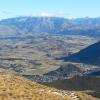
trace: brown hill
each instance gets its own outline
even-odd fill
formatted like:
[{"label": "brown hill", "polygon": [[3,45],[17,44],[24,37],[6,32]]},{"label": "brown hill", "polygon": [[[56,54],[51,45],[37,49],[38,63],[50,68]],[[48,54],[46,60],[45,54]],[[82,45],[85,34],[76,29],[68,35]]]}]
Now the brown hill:
[{"label": "brown hill", "polygon": [[1,73],[0,76],[0,100],[97,100],[92,97],[83,93],[78,93],[70,91],[63,91],[52,88],[46,87],[48,86],[41,85],[35,82],[33,82],[24,78],[22,78],[22,77],[11,74],[9,74]]},{"label": "brown hill", "polygon": [[28,80],[18,76],[9,74],[1,74],[0,77],[0,100],[71,100],[70,97],[68,97],[65,93],[65,95],[62,93],[60,93],[56,90],[52,88],[49,88],[47,87],[34,82],[32,82]]}]

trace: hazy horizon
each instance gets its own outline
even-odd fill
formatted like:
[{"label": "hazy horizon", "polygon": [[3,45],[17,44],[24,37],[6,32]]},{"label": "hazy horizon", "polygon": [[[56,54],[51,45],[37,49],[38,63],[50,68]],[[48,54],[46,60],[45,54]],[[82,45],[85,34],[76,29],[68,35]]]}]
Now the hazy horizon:
[{"label": "hazy horizon", "polygon": [[71,18],[69,19],[76,18],[82,18],[86,17],[95,18],[100,17],[99,10],[100,12],[100,5],[99,7],[100,1],[98,0],[75,0],[77,1],[71,0],[41,0],[43,1],[39,0],[8,0],[10,1],[5,0],[1,0],[0,5],[0,19],[4,19],[13,17],[26,16],[39,16],[37,17],[41,16],[54,17],[52,16],[58,17]]}]

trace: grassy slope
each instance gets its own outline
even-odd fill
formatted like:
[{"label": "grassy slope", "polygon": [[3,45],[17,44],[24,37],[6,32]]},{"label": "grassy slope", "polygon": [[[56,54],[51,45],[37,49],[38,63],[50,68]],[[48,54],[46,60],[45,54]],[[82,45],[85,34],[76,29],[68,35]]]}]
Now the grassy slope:
[{"label": "grassy slope", "polygon": [[[72,92],[72,94],[68,95],[68,91],[63,91],[52,88],[42,85],[39,84],[26,79],[19,76],[13,75],[14,74],[9,74],[1,73],[0,76],[0,100],[98,100],[96,99],[95,99],[92,97],[86,94],[78,92],[79,93],[74,92]],[[73,93],[74,93],[74,97],[73,98]]]},{"label": "grassy slope", "polygon": [[58,92],[56,89],[47,87],[43,85],[37,84],[39,83],[32,82],[28,80],[18,76],[7,74],[3,74],[1,75],[0,73],[0,100],[71,100],[70,97],[69,97],[66,95],[64,95]]}]

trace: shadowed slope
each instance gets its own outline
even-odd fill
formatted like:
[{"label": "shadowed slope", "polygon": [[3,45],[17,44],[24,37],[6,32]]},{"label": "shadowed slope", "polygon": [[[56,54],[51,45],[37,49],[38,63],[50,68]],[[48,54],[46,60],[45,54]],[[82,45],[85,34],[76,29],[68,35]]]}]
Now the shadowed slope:
[{"label": "shadowed slope", "polygon": [[93,64],[100,65],[100,41],[96,43],[92,45],[91,45],[88,47],[84,49],[77,53],[73,54],[68,57],[60,58],[66,61],[68,60],[76,62],[79,62]]},{"label": "shadowed slope", "polygon": [[99,77],[93,76],[86,76],[82,77],[76,76],[70,79],[58,80],[48,83],[44,83],[45,85],[59,89],[73,91],[83,91],[95,97],[96,97],[100,98],[100,77],[98,76]]}]

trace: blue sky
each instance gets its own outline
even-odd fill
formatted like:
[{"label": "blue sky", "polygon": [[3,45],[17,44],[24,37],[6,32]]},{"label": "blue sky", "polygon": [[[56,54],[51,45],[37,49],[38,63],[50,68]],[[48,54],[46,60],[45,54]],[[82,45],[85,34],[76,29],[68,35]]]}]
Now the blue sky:
[{"label": "blue sky", "polygon": [[0,0],[0,19],[9,18],[9,17],[24,16],[54,16],[70,18],[83,17],[100,17],[100,0]]}]

